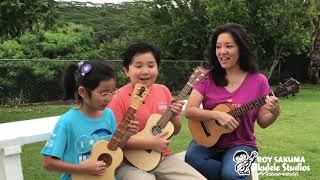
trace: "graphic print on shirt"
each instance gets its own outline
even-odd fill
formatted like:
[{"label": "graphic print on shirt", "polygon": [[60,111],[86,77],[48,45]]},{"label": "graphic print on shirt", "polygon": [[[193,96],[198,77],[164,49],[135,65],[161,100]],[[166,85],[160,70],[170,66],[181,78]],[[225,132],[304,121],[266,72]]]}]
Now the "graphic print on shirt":
[{"label": "graphic print on shirt", "polygon": [[46,146],[50,148],[52,148],[54,143],[54,138],[55,140],[56,134],[54,133],[52,133],[50,137],[47,141],[45,145]]},{"label": "graphic print on shirt", "polygon": [[161,114],[162,114],[167,110],[168,104],[167,102],[156,102],[158,103],[154,103],[153,107],[154,105],[154,109],[155,111],[154,112]]},{"label": "graphic print on shirt", "polygon": [[92,133],[90,137],[87,135],[82,135],[78,137],[75,143],[75,148],[79,155],[79,163],[89,158],[90,152],[91,154],[91,149],[95,142],[96,142],[99,140],[110,140],[113,133],[106,129],[98,129]]},{"label": "graphic print on shirt", "polygon": [[[231,105],[235,108],[237,108],[241,106],[241,104],[237,104],[233,103],[233,99],[229,99],[226,101],[224,102],[231,103]],[[222,103],[224,103],[223,101]]]}]

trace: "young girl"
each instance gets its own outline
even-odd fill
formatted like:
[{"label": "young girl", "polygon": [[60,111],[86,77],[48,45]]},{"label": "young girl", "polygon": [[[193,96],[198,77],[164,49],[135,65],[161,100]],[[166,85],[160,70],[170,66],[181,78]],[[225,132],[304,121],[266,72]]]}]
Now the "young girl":
[{"label": "young girl", "polygon": [[[176,102],[172,100],[172,96],[168,88],[163,85],[155,84],[160,63],[160,51],[153,46],[145,43],[138,43],[130,46],[128,48],[124,55],[123,68],[125,73],[130,80],[130,83],[119,89],[109,105],[109,108],[113,110],[118,124],[120,123],[123,118],[125,113],[129,107],[130,96],[136,83],[141,83],[148,87],[149,91],[144,103],[139,108],[136,113],[136,119],[139,123],[139,130],[142,130],[145,126],[147,121],[152,113],[163,114],[167,107],[171,109],[174,113],[173,117],[170,119],[174,126],[174,134],[178,134],[180,130],[181,126],[179,115],[182,109],[183,101]],[[163,156],[160,161],[157,167],[151,171],[147,172],[139,169],[133,166],[129,163],[123,163],[118,169],[116,173],[117,180],[154,180],[158,179],[169,180],[198,180],[205,179],[203,176],[190,166],[172,154],[168,147],[170,140],[164,139],[162,138],[166,132],[156,136],[139,139],[132,137],[130,137],[126,144],[125,148],[141,150],[153,150],[162,153]]]},{"label": "young girl", "polygon": [[[76,94],[78,102],[78,106],[69,110],[61,116],[45,146],[41,152],[44,156],[43,164],[44,168],[50,171],[57,171],[62,172],[61,179],[66,180],[71,179],[71,174],[80,173],[95,175],[102,175],[106,168],[106,164],[102,161],[98,161],[91,163],[79,163],[89,158],[91,148],[94,143],[99,140],[110,140],[116,129],[116,124],[115,117],[112,111],[106,107],[111,100],[116,86],[114,69],[110,65],[103,61],[88,61],[78,65],[72,64],[66,67],[64,74],[64,87],[65,95],[64,99],[72,99]],[[137,132],[137,125],[136,121],[131,121],[128,129],[131,134]]]}]

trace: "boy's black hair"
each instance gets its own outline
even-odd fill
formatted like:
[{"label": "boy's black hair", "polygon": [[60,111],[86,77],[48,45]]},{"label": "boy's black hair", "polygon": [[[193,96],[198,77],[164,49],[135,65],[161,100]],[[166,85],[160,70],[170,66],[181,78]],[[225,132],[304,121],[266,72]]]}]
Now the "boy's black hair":
[{"label": "boy's black hair", "polygon": [[135,43],[130,45],[126,50],[123,55],[123,67],[127,68],[128,69],[130,64],[132,63],[133,57],[137,54],[146,53],[151,52],[156,60],[156,61],[158,68],[159,68],[161,61],[160,59],[161,53],[159,48],[153,45],[143,42],[138,42],[140,43]]},{"label": "boy's black hair", "polygon": [[[115,79],[115,72],[113,67],[107,61],[101,60],[92,60],[90,61],[86,61],[80,64],[81,65],[75,64],[69,64],[65,67],[63,77],[63,81],[64,93],[63,100],[74,99],[76,98],[79,102],[82,102],[82,99],[78,93],[78,86],[82,86],[89,90],[93,90],[98,86],[101,81],[106,80]],[[87,65],[91,66],[91,70],[84,74],[81,70],[83,66],[89,66]],[[89,96],[91,96],[91,91],[88,91]]]}]

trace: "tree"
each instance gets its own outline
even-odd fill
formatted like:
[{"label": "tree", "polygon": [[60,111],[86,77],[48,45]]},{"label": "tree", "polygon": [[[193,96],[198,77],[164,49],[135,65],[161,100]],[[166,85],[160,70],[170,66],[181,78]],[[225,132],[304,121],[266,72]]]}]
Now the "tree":
[{"label": "tree", "polygon": [[[157,44],[154,37],[159,34],[153,34],[153,29],[156,28],[154,22],[151,17],[149,2],[139,1],[135,2],[131,2],[121,3],[117,8],[119,12],[114,15],[112,19],[113,24],[110,24],[109,28],[113,26],[116,27],[117,25],[118,31],[109,31],[108,34],[112,34],[116,35],[100,44],[98,52],[100,56],[106,59],[122,59],[122,54],[129,44],[135,42],[144,41]],[[109,14],[108,9],[105,9],[105,14]]]},{"label": "tree", "polygon": [[43,41],[41,45],[43,50],[43,56],[52,59],[87,59],[94,58],[94,52],[93,52],[96,48],[95,38],[93,29],[90,27],[86,27],[86,26],[70,23],[54,30],[47,31],[43,33]]},{"label": "tree", "polygon": [[308,69],[308,77],[311,83],[312,82],[314,84],[320,83],[319,75],[320,63],[320,1],[316,0],[312,0],[308,3],[310,3],[310,7],[313,14],[312,21],[314,26],[314,30],[312,34],[312,47],[309,54],[310,54],[310,63]]},{"label": "tree", "polygon": [[0,3],[0,41],[4,39],[15,37],[22,34],[23,32],[27,30],[31,31],[36,29],[40,25],[46,28],[52,25],[54,21],[54,12],[55,0],[14,0],[16,1],[8,0],[2,0]]},{"label": "tree", "polygon": [[13,39],[7,40],[0,44],[0,58],[17,59],[25,59],[23,58],[31,59],[38,58],[61,59],[84,59],[97,58],[98,56],[96,53],[97,46],[95,42],[95,38],[93,30],[91,27],[69,23],[61,27],[53,28],[49,31],[45,31],[41,30],[36,33],[31,34],[29,31],[20,36]]},{"label": "tree", "polygon": [[251,19],[249,10],[246,1],[240,0],[205,0],[205,1],[207,8],[207,14],[210,24],[209,22],[210,31],[213,31],[218,26],[229,22],[232,23],[237,23],[247,27]]},{"label": "tree", "polygon": [[261,45],[262,49],[259,51],[264,53],[260,55],[266,63],[269,68],[267,75],[269,80],[270,79],[276,67],[279,66],[286,61],[289,54],[296,54],[298,55],[307,51],[310,43],[311,26],[308,20],[309,18],[308,6],[301,0],[293,0],[289,1],[285,0],[271,0],[267,1],[251,0],[249,4],[251,13],[252,23],[249,30],[252,32],[256,30],[260,33],[255,33],[254,39]]},{"label": "tree", "polygon": [[8,41],[4,41],[1,45],[0,43],[0,59],[5,58],[20,59],[25,58],[25,55],[22,49],[23,49],[22,45],[20,44],[15,40],[6,40]]},{"label": "tree", "polygon": [[152,32],[158,36],[154,38],[157,38],[161,45],[163,51],[166,53],[165,56],[168,59],[175,59],[204,60],[204,52],[207,46],[208,38],[208,29],[207,31],[208,20],[206,17],[206,10],[205,6],[201,0],[174,0],[170,1],[164,0],[154,0],[152,6],[152,17],[157,25],[155,27]]},{"label": "tree", "polygon": [[88,27],[92,27],[96,35],[98,43],[109,42],[118,37],[124,32],[122,21],[118,21],[117,16],[125,11],[125,9],[123,9],[121,4],[106,3],[104,4],[98,4],[87,2],[58,2],[57,9],[57,17],[56,21],[57,25],[64,25],[68,23],[80,24],[84,25]]},{"label": "tree", "polygon": [[267,73],[268,78],[270,79],[276,67],[279,66],[286,61],[289,54],[296,54],[298,55],[307,51],[310,43],[310,39],[311,27],[308,21],[309,17],[308,7],[303,0],[293,0],[289,1],[285,0],[270,0],[266,1],[256,0],[250,0],[246,1],[240,0],[206,0],[208,16],[211,28],[215,28],[217,26],[228,22],[232,22],[242,24],[248,31],[248,33],[255,48],[259,61],[259,66],[263,68],[263,71]]}]

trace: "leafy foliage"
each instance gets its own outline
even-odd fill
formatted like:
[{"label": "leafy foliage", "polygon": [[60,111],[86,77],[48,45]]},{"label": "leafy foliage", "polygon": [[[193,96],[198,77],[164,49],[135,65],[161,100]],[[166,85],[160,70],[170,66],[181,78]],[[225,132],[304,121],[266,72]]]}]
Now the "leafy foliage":
[{"label": "leafy foliage", "polygon": [[259,61],[260,67],[268,72],[270,78],[275,67],[280,63],[285,63],[285,62],[290,54],[294,54],[298,55],[307,52],[310,42],[311,25],[308,19],[309,15],[309,10],[304,1],[298,0],[287,1],[285,0],[276,0],[262,1],[256,0],[246,1],[240,0],[210,1],[206,1],[208,9],[208,16],[210,20],[210,27],[216,27],[216,25],[231,22],[242,24],[248,31],[256,51]]},{"label": "leafy foliage", "polygon": [[167,1],[165,0],[155,0],[152,5],[153,10],[151,12],[157,28],[153,29],[153,34],[157,34],[158,41],[162,48],[165,53],[165,59],[179,59],[200,60],[204,60],[204,52],[207,46],[208,34],[207,26],[208,22],[206,15],[205,7],[201,0],[182,1],[182,0]]},{"label": "leafy foliage", "polygon": [[94,34],[92,28],[83,26],[70,23],[58,28],[52,30],[44,31],[40,31],[36,33],[32,33],[28,32],[19,37],[12,40],[8,40],[3,42],[0,46],[0,58],[23,59],[25,58],[30,59],[38,58],[55,59],[85,59],[94,58],[98,56],[95,52],[97,47],[95,40]]},{"label": "leafy foliage", "polygon": [[28,1],[24,0],[2,0],[0,3],[0,26],[1,24],[0,33],[0,40],[18,36],[27,30],[33,30],[37,29],[40,25],[46,28],[50,26],[54,23],[54,14],[55,0],[32,0]]},{"label": "leafy foliage", "polygon": [[63,67],[63,63],[50,63],[23,61],[16,62],[12,61],[8,61],[8,62],[0,64],[0,83],[1,91],[4,96],[1,96],[0,100],[1,102],[12,101],[12,100],[26,103],[33,102],[41,102],[51,100],[56,100],[61,98],[62,91],[61,86],[62,75]]},{"label": "leafy foliage", "polygon": [[216,27],[225,23],[230,22],[241,24],[245,26],[248,25],[251,19],[250,10],[246,1],[240,0],[205,0],[205,2],[207,9],[207,13],[209,21],[209,26],[211,30],[211,31]]},{"label": "leafy foliage", "polygon": [[[0,51],[0,58],[21,59],[89,59],[97,58],[113,60],[122,59],[122,54],[129,44],[140,41],[150,42],[160,47],[162,51],[162,59],[171,60],[206,60],[206,49],[210,36],[217,26],[230,22],[241,24],[247,29],[254,50],[258,58],[259,65],[263,72],[268,73],[270,80],[276,80],[276,76],[272,75],[274,70],[282,64],[288,64],[298,57],[305,57],[311,46],[311,34],[314,28],[311,21],[317,12],[310,5],[310,1],[296,0],[271,0],[267,1],[253,0],[164,0],[137,1],[128,3],[116,4],[111,3],[100,5],[90,3],[70,2],[59,2],[55,9],[50,8],[55,4],[44,0],[34,0],[40,4],[31,12],[38,12],[39,8],[45,6],[43,2],[48,2],[48,9],[43,8],[42,15],[40,12],[28,29],[22,23],[17,37],[8,40],[9,35],[7,30],[1,32]],[[196,65],[191,62],[187,63],[173,62],[161,65],[158,81],[169,86],[172,90],[176,91],[182,88],[181,81],[185,82],[188,75]],[[37,6],[31,2],[22,2],[18,1],[12,2],[7,0],[0,3],[0,8],[15,6],[31,3],[32,7]],[[50,29],[46,29],[41,18],[45,18],[48,22],[52,22],[50,18],[57,11],[56,25]],[[121,65],[117,64],[119,80],[119,85],[122,85],[128,81],[121,71]],[[47,68],[38,66],[39,70],[27,69],[33,76],[44,70],[50,72]],[[24,67],[20,69],[15,69],[17,74],[24,73]],[[1,94],[7,85],[0,85]],[[37,27],[42,27],[37,31],[32,31]],[[0,17],[1,22],[6,18]],[[27,31],[21,33],[22,29]],[[2,8],[0,13],[4,13]],[[10,83],[6,80],[2,82]]]},{"label": "leafy foliage", "polygon": [[52,59],[59,59],[63,58],[68,59],[87,59],[91,57],[90,51],[94,50],[96,47],[94,34],[92,28],[87,27],[80,25],[73,24],[69,24],[58,29],[57,30],[44,32],[43,37],[44,42],[42,44],[43,52],[43,56]]},{"label": "leafy foliage", "polygon": [[69,23],[80,24],[89,27],[93,28],[95,35],[96,39],[98,43],[102,43],[106,41],[111,41],[115,38],[119,37],[121,33],[125,31],[123,27],[124,23],[116,18],[121,14],[122,14],[125,9],[120,6],[122,5],[117,4],[107,3],[97,7],[97,4],[90,3],[72,2],[60,2],[57,8],[57,16],[58,16],[56,21],[58,26],[64,25]]},{"label": "leafy foliage", "polygon": [[0,57],[4,58],[8,58],[17,59],[24,58],[25,56],[23,50],[23,46],[20,44],[15,40],[8,40],[0,44]]}]

